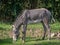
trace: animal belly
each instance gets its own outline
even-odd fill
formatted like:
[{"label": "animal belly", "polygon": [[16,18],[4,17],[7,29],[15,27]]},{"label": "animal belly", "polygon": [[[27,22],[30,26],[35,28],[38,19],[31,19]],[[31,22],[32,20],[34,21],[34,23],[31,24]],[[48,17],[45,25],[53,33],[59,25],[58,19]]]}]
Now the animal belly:
[{"label": "animal belly", "polygon": [[41,22],[41,19],[37,19],[39,20],[30,20],[29,19],[28,24],[33,23],[37,23]]}]

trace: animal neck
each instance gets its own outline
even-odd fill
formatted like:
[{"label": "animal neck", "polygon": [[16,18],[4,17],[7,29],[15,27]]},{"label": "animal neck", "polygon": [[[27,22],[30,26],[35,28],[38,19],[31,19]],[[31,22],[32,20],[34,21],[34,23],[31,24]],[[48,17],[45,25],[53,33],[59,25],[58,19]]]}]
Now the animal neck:
[{"label": "animal neck", "polygon": [[22,22],[21,24],[18,20],[18,22],[16,22],[13,24],[15,29],[16,29],[22,25]]},{"label": "animal neck", "polygon": [[24,12],[23,11],[21,16],[17,16],[17,18],[13,24],[15,28],[17,28],[22,25],[24,21],[26,16],[25,15],[27,11],[26,9]]}]

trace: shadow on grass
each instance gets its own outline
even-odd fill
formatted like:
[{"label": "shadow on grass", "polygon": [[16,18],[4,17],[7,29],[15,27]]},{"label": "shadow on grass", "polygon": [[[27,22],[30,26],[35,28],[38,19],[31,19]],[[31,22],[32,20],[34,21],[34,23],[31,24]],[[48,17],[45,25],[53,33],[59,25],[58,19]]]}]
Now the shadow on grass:
[{"label": "shadow on grass", "polygon": [[24,45],[60,45],[60,40],[55,39],[47,40],[48,39],[43,40],[40,38],[28,37],[26,39],[26,44]]},{"label": "shadow on grass", "polygon": [[7,30],[4,28],[0,27],[0,30]]},{"label": "shadow on grass", "polygon": [[12,39],[10,38],[6,38],[8,39],[0,39],[0,43],[1,45],[4,44],[12,44]]},{"label": "shadow on grass", "polygon": [[43,43],[33,44],[36,45],[60,45],[60,42],[41,42]]},{"label": "shadow on grass", "polygon": [[25,45],[60,45],[60,41],[58,40],[49,40],[51,41],[46,40],[43,40],[39,41],[31,41],[26,43]]},{"label": "shadow on grass", "polygon": [[31,37],[26,37],[26,42],[33,41],[41,41],[42,39],[41,38]]}]

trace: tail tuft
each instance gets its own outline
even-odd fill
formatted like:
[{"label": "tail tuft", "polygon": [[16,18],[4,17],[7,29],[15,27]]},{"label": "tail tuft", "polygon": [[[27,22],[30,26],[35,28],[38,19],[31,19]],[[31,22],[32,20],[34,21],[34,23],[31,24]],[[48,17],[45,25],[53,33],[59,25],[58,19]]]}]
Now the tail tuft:
[{"label": "tail tuft", "polygon": [[53,16],[52,17],[51,23],[55,23],[55,20]]}]

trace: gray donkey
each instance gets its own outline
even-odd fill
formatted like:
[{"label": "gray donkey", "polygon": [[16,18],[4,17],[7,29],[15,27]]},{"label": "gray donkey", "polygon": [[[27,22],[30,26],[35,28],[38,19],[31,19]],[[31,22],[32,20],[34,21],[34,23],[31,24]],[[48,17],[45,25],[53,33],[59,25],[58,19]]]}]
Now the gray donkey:
[{"label": "gray donkey", "polygon": [[28,10],[24,10],[21,15],[17,17],[17,18],[13,24],[12,26],[13,28],[13,41],[16,41],[19,35],[19,29],[21,26],[22,24],[23,26],[23,33],[22,31],[23,35],[22,40],[25,41],[26,32],[27,28],[27,24],[30,23],[34,22],[32,23],[41,22],[44,28],[44,34],[42,38],[43,39],[44,39],[46,34],[46,29],[48,32],[48,39],[50,39],[50,33],[51,33],[49,24],[51,21],[51,20],[55,21],[53,17],[54,16],[52,16],[50,11],[44,8],[39,8],[41,9],[34,9]]}]

